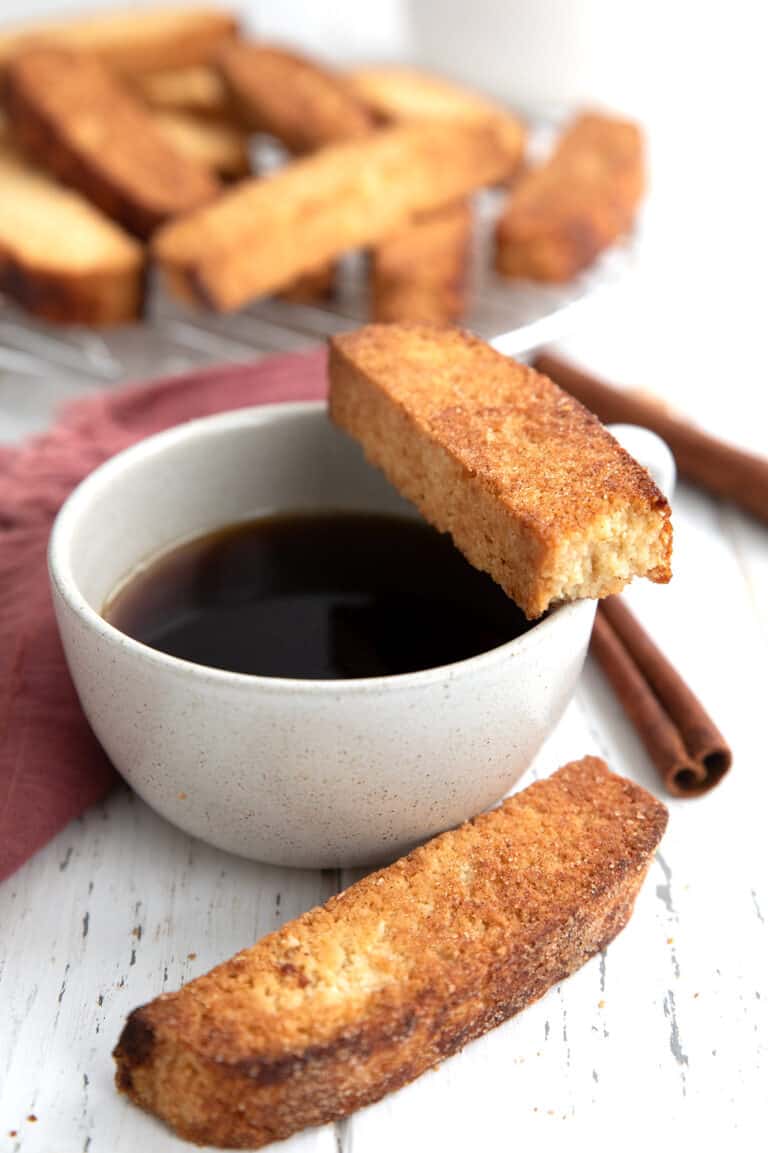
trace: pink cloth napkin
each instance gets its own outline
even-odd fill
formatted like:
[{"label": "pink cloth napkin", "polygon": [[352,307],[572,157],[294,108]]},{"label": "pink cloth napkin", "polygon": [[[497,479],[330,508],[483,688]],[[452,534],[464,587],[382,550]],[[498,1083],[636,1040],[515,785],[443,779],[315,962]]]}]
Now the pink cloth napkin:
[{"label": "pink cloth napkin", "polygon": [[76,816],[107,793],[117,776],[85,721],[68,674],[55,623],[47,579],[46,548],[53,517],[71,489],[99,463],[139,439],[189,419],[256,404],[324,397],[326,389],[324,348],[311,353],[279,356],[250,365],[222,366],[89,397],[67,408],[51,430],[19,447],[0,448],[0,880],[10,874]]}]

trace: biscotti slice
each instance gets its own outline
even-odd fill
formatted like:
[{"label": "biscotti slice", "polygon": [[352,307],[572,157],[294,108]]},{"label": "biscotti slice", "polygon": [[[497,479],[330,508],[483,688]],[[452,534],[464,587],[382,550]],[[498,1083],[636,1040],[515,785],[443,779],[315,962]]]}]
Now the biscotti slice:
[{"label": "biscotti slice", "polygon": [[205,166],[224,180],[234,180],[242,178],[251,172],[248,135],[230,121],[198,116],[183,112],[165,112],[152,113],[153,122],[169,140],[176,150],[197,164]]},{"label": "biscotti slice", "polygon": [[33,314],[47,321],[70,324],[109,325],[135,320],[142,311],[144,283],[144,256],[142,246],[75,192],[56,184],[44,173],[35,169],[5,143],[0,147],[0,290]]},{"label": "biscotti slice", "polygon": [[636,124],[611,117],[585,113],[567,128],[549,161],[521,176],[514,186],[497,227],[496,268],[505,276],[564,283],[590,265],[603,250],[630,230],[644,190],[644,165],[642,133]]},{"label": "biscotti slice", "polygon": [[182,112],[201,117],[210,117],[216,120],[231,119],[231,110],[229,98],[219,74],[212,66],[203,64],[176,69],[170,69],[139,76],[134,79],[134,87],[150,107],[163,112]]},{"label": "biscotti slice", "polygon": [[504,802],[502,806],[440,836],[273,933],[201,978],[132,1012],[115,1051],[118,1086],[138,1104],[166,1121],[180,1136],[199,1143],[253,1149],[305,1128],[340,1118],[398,1088],[530,1004],[609,943],[625,925],[666,824],[666,808],[638,786],[611,773],[602,761],[586,756]]},{"label": "biscotti slice", "polygon": [[8,118],[13,138],[30,159],[74,187],[135,235],[146,238],[163,222],[213,199],[220,189],[217,180],[207,167],[179,152],[154,123],[150,112],[132,92],[97,60],[54,48],[42,48],[29,51],[10,62],[5,79]]},{"label": "biscotti slice", "polygon": [[450,324],[460,319],[465,303],[472,227],[471,207],[464,201],[417,218],[397,234],[388,238],[373,249],[371,256],[371,313],[373,320],[384,323],[410,322],[415,323]]},{"label": "biscotti slice", "polygon": [[129,75],[199,64],[207,60],[222,42],[237,35],[237,20],[232,13],[217,7],[142,7],[140,13],[135,7],[99,13],[94,12],[67,20],[41,21],[4,31],[0,36],[0,70],[18,52],[39,44],[52,45],[90,54],[122,73]]},{"label": "biscotti slice", "polygon": [[384,123],[403,123],[425,121],[456,123],[479,123],[492,121],[496,123],[509,159],[507,176],[519,167],[523,157],[526,133],[522,121],[508,110],[481,94],[434,74],[409,67],[387,65],[356,70],[348,75],[359,97],[377,119]]},{"label": "biscotti slice", "polygon": [[287,165],[266,177],[243,182],[215,203],[165,227],[154,240],[153,249],[170,283],[177,291],[223,310],[237,308],[253,298],[280,290],[295,279],[350,249],[372,245],[401,230],[414,216],[455,202],[479,187],[495,182],[506,171],[507,157],[493,125],[430,124],[389,128],[357,140],[330,146]]},{"label": "biscotti slice", "polygon": [[532,619],[553,604],[584,597],[603,597],[619,591],[632,577],[645,576],[659,583],[670,580],[671,529],[669,505],[646,471],[624,450],[594,416],[547,378],[499,353],[482,341],[458,330],[412,326],[374,325],[332,338],[329,366],[331,419],[361,442],[369,458],[439,531],[450,532],[457,547],[474,566],[489,573]]},{"label": "biscotti slice", "polygon": [[217,53],[216,62],[222,79],[246,126],[252,130],[273,135],[293,153],[310,152],[325,145],[367,135],[374,127],[374,120],[346,77],[301,55],[273,45],[233,40]]}]

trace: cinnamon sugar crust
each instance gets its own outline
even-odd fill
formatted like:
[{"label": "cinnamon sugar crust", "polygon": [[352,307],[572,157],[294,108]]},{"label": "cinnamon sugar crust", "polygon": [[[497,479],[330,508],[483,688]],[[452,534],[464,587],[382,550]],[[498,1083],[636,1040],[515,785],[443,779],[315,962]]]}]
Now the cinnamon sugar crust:
[{"label": "cinnamon sugar crust", "polygon": [[367,455],[438,530],[450,532],[456,545],[474,566],[488,572],[532,619],[553,604],[582,597],[602,597],[618,592],[631,578],[644,575],[657,582],[669,581],[672,532],[669,505],[649,475],[586,409],[542,374],[496,352],[488,344],[462,331],[421,326],[372,325],[332,338],[329,367],[331,419],[361,442]]},{"label": "cinnamon sugar crust", "polygon": [[305,1127],[339,1118],[399,1087],[527,1005],[605,946],[627,922],[636,896],[666,824],[666,808],[638,786],[611,773],[602,761],[588,756],[505,801],[502,806],[436,838],[278,930],[176,993],[167,994],[131,1013],[115,1052],[118,1087],[188,1140],[236,1148],[255,1148]]},{"label": "cinnamon sugar crust", "polygon": [[645,187],[643,136],[639,127],[631,122],[587,112],[567,127],[548,162],[523,174],[513,187],[497,228],[497,268],[503,275],[555,282],[565,282],[592,263],[599,253],[630,230]]}]

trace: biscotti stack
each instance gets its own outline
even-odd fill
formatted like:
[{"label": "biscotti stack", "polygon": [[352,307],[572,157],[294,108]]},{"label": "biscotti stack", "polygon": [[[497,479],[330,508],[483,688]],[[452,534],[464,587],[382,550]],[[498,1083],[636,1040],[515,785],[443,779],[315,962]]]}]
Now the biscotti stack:
[{"label": "biscotti stack", "polygon": [[[140,242],[140,264],[158,263],[166,287],[186,301],[217,310],[236,309],[265,294],[305,303],[322,303],[332,296],[340,259],[354,250],[366,254],[371,318],[387,322],[458,323],[471,300],[469,269],[475,192],[512,185],[497,236],[496,268],[502,275],[559,281],[574,276],[631,226],[643,185],[642,148],[636,127],[592,113],[568,128],[547,163],[523,173],[526,131],[520,117],[493,100],[436,76],[400,66],[343,71],[286,48],[241,37],[235,17],[216,7],[129,10],[31,25],[0,35],[0,73],[7,153],[16,174],[8,193],[18,188],[22,168],[36,191],[25,216],[27,236],[21,237],[7,218],[0,218],[0,289],[39,316],[69,323],[113,323],[137,318],[143,307],[143,276],[127,270],[121,257],[131,236]],[[102,234],[116,240],[114,252],[86,244],[76,265],[56,223],[60,206],[78,199],[84,219],[112,223]],[[286,162],[279,171],[253,172],[253,138],[266,137],[281,147]],[[108,282],[107,300],[95,301],[93,286]]]},{"label": "biscotti stack", "polygon": [[[520,120],[472,94],[454,90],[454,106],[447,111],[436,108],[433,114],[408,115],[407,102],[386,112],[370,100],[358,74],[347,76],[294,53],[268,46],[238,42],[223,46],[217,57],[222,80],[246,123],[254,130],[271,134],[294,155],[317,151],[325,145],[362,138],[384,125],[440,121],[447,123],[496,124],[501,145],[507,153],[506,171],[513,173],[521,163],[525,134]],[[464,200],[420,213],[371,248],[370,256],[370,314],[374,320],[452,323],[462,315],[466,294],[466,276],[471,238],[470,204]],[[311,300],[315,291],[320,297],[328,295],[335,266],[329,264],[280,293],[289,299]]]},{"label": "biscotti stack", "polygon": [[0,289],[34,314],[53,322],[97,325],[121,323],[137,319],[143,311],[147,258],[146,242],[160,225],[215,198],[221,189],[218,175],[242,175],[248,168],[243,135],[214,124],[157,117],[136,88],[140,75],[168,69],[205,67],[217,45],[237,33],[233,16],[216,8],[158,9],[136,13],[129,10],[29,26],[0,36],[0,60],[5,120],[0,183]]}]

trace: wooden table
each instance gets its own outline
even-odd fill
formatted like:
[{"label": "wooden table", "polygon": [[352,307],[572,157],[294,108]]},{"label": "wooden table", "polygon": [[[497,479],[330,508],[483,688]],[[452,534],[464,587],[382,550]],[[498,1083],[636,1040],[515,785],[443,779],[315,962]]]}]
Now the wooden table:
[{"label": "wooden table", "polygon": [[[283,1146],[287,1153],[390,1153],[394,1150],[563,1148],[579,1135],[621,1141],[650,1132],[665,1144],[683,1125],[690,1148],[725,1129],[734,1148],[758,1149],[765,1140],[768,1111],[766,1040],[768,1036],[768,879],[766,867],[768,776],[764,722],[768,676],[768,531],[735,510],[683,486],[674,497],[675,578],[666,589],[642,584],[629,593],[633,606],[713,712],[734,746],[735,768],[717,792],[699,801],[670,801],[671,824],[627,930],[606,951],[532,1007],[414,1084],[345,1121],[302,1134]],[[110,1053],[127,1012],[134,1006],[193,977],[350,882],[346,873],[293,871],[240,860],[196,842],[167,824],[124,788],[59,835],[0,889],[0,1153],[162,1153],[185,1146],[114,1092]],[[246,315],[210,324],[171,316],[166,352],[159,363],[137,329],[110,337],[61,335],[19,324],[16,313],[0,311],[0,439],[11,440],[46,425],[54,405],[88,388],[108,387],[120,379],[313,342],[315,333],[287,334],[269,322]],[[764,383],[735,372],[727,381],[707,379],[707,358],[698,366],[679,355],[679,329],[640,278],[582,329],[570,349],[595,367],[655,387],[710,426],[754,447],[766,448]],[[589,751],[654,790],[658,787],[642,747],[595,667],[588,661],[575,700],[521,784]]]}]

